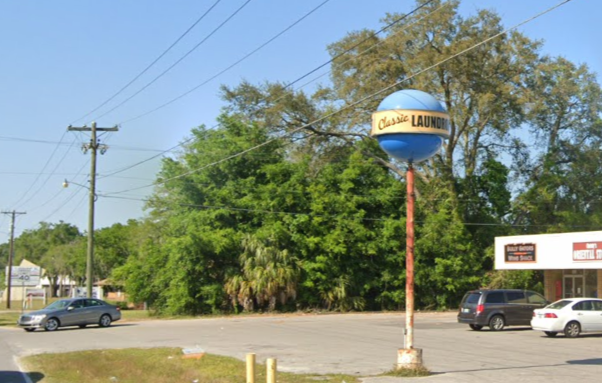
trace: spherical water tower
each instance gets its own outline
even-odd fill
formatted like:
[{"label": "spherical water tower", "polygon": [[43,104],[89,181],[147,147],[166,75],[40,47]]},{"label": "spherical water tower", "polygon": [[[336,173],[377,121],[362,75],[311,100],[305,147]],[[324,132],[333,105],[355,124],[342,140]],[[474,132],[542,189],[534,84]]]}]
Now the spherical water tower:
[{"label": "spherical water tower", "polygon": [[433,96],[422,91],[406,89],[394,93],[386,97],[379,105],[377,111],[372,116],[372,125],[371,136],[375,137],[384,151],[395,159],[407,162],[408,168],[406,177],[407,191],[406,250],[406,323],[404,341],[404,348],[398,350],[397,368],[416,368],[422,366],[422,350],[414,347],[414,185],[414,173],[413,164],[429,159],[437,153],[443,144],[443,140],[449,138],[449,116],[443,105]]}]

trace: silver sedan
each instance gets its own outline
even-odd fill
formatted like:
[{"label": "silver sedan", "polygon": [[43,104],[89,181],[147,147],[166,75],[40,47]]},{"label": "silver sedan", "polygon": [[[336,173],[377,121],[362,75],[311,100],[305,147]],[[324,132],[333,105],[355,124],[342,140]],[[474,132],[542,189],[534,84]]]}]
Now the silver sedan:
[{"label": "silver sedan", "polygon": [[73,326],[78,326],[82,328],[95,323],[101,327],[108,327],[113,322],[121,319],[121,313],[118,307],[107,303],[99,299],[79,298],[65,299],[56,301],[41,310],[22,314],[17,321],[18,326],[29,332],[33,331],[38,328],[43,328],[47,331],[54,331],[60,327]]}]

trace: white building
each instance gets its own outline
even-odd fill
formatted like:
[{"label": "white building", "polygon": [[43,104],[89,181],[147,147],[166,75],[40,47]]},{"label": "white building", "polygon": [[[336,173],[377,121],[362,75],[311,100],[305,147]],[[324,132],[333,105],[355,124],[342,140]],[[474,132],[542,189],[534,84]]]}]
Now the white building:
[{"label": "white building", "polygon": [[500,237],[495,238],[495,269],[502,270],[544,270],[544,292],[547,299],[551,301],[563,298],[578,297],[602,297],[602,231],[593,231],[589,232],[580,232]]},{"label": "white building", "polygon": [[[35,277],[25,281],[15,278],[15,273],[13,273],[11,283],[11,301],[22,301],[26,299],[28,295],[33,295],[37,298],[42,296],[47,297],[51,297],[52,290],[48,277],[44,276],[45,272],[41,267],[23,259],[17,269],[29,270],[33,270],[33,274],[37,274]],[[59,276],[57,282],[57,296],[63,298],[77,296],[85,296],[85,288],[77,286],[76,282],[65,276]],[[99,298],[103,298],[103,289],[99,286],[94,286],[94,292]],[[7,296],[7,289],[4,289],[1,299],[3,302]],[[40,271],[35,272],[36,269]]]}]

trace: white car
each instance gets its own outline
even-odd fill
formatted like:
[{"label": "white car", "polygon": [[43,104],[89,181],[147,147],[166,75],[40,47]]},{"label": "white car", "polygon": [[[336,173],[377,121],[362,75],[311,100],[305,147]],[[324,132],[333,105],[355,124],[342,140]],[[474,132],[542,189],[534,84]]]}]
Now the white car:
[{"label": "white car", "polygon": [[573,338],[578,337],[580,333],[589,332],[602,332],[602,299],[592,298],[567,298],[555,302],[541,309],[534,310],[531,325],[534,330],[544,331],[547,336],[552,337],[556,336],[559,332],[563,332],[566,337]]}]

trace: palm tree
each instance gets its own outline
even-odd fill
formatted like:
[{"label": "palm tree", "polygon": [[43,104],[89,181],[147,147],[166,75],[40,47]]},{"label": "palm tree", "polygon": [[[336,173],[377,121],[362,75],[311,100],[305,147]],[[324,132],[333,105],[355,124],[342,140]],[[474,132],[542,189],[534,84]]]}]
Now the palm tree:
[{"label": "palm tree", "polygon": [[231,299],[234,306],[240,303],[247,312],[254,309],[254,301],[258,307],[267,307],[268,311],[273,311],[276,307],[277,301],[284,305],[289,298],[295,299],[299,272],[296,257],[292,256],[288,250],[278,248],[275,244],[271,245],[269,240],[265,242],[252,235],[246,235],[242,241],[242,252],[240,256],[241,274],[232,277],[227,281],[225,288]]}]

